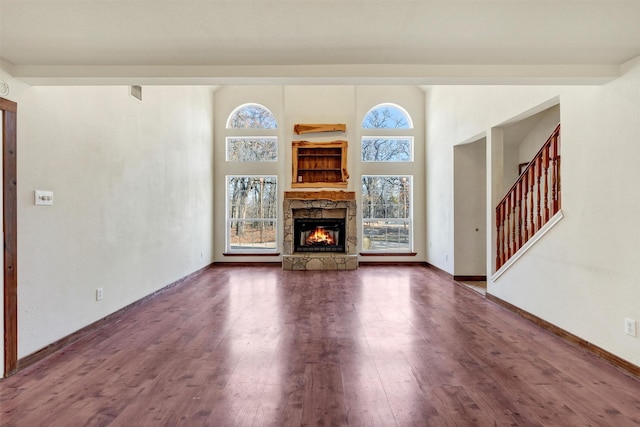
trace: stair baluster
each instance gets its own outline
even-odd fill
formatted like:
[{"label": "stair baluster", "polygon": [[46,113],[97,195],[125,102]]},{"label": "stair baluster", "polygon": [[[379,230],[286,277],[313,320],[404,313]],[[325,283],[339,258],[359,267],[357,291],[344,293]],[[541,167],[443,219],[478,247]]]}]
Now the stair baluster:
[{"label": "stair baluster", "polygon": [[559,210],[561,205],[560,172],[560,126],[559,124],[533,159],[528,165],[496,208],[496,270],[506,263],[508,259],[520,250]]}]

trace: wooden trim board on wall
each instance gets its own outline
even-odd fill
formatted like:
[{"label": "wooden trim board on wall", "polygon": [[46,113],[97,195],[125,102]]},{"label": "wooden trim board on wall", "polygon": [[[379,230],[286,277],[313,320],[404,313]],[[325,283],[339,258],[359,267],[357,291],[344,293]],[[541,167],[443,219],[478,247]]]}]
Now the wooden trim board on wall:
[{"label": "wooden trim board on wall", "polygon": [[4,291],[4,376],[8,376],[17,370],[17,352],[18,348],[17,337],[17,155],[17,104],[0,97],[0,113],[2,117],[3,148],[3,219],[4,241]]},{"label": "wooden trim board on wall", "polygon": [[470,276],[460,275],[455,275],[454,274],[453,279],[457,281],[466,281],[470,282],[481,281],[485,281],[487,280],[486,276],[479,276],[481,275],[474,276],[468,275]]}]

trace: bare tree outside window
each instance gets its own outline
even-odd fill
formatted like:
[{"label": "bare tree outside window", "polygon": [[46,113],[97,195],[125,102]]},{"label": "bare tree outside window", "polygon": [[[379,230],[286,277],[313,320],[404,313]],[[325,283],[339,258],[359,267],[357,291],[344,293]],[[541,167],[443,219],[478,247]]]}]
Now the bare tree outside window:
[{"label": "bare tree outside window", "polygon": [[276,250],[277,212],[277,185],[275,176],[228,176],[227,180],[228,210],[227,214],[228,222],[228,245],[230,250]]},{"label": "bare tree outside window", "polygon": [[375,107],[367,113],[362,123],[362,127],[366,129],[372,128],[377,129],[409,129],[413,127],[410,119],[407,113],[397,106],[392,104],[382,104]]},{"label": "bare tree outside window", "polygon": [[[362,180],[362,250],[373,252],[413,252],[412,236],[412,179],[410,175],[401,176],[379,175],[363,175]],[[413,162],[413,136],[380,136],[390,134],[390,130],[396,129],[401,130],[413,129],[413,124],[408,113],[398,105],[387,103],[376,105],[367,113],[362,121],[363,135],[361,140],[362,154],[362,162]],[[372,133],[371,128],[380,130],[378,135]]]},{"label": "bare tree outside window", "polygon": [[401,252],[412,251],[411,215],[412,181],[411,176],[381,176],[364,175],[362,179],[362,209],[363,239],[363,251]]},{"label": "bare tree outside window", "polygon": [[413,137],[399,137],[395,138],[373,137],[366,137],[365,135],[362,139],[362,160],[369,162],[405,162],[412,161],[413,155],[412,151],[413,141]]},{"label": "bare tree outside window", "polygon": [[[251,136],[228,136],[226,139],[226,161],[246,162],[257,161],[277,161],[278,144],[276,136],[262,136],[255,135]],[[263,106],[258,104],[244,104],[235,109],[228,118],[227,123],[227,129],[277,129],[277,124],[275,118],[271,112]]]},{"label": "bare tree outside window", "polygon": [[245,104],[235,109],[228,119],[226,127],[229,129],[234,128],[249,128],[272,129],[277,128],[277,123],[271,111],[262,105],[256,104]]},{"label": "bare tree outside window", "polygon": [[[276,252],[277,246],[278,198],[276,176],[268,175],[256,176],[250,175],[227,176],[227,200],[227,250],[233,252]],[[276,162],[278,158],[278,140],[273,131],[269,131],[277,128],[277,123],[271,111],[260,104],[250,103],[238,106],[230,115],[227,121],[226,160],[230,162]],[[251,170],[251,166],[238,165],[237,169],[241,174]]]},{"label": "bare tree outside window", "polygon": [[[366,162],[402,162],[413,161],[413,137],[397,137],[366,135],[362,137],[362,160]],[[393,104],[380,104],[369,111],[365,116],[362,123],[362,129],[412,129],[413,127],[410,117],[403,109]]]},{"label": "bare tree outside window", "polygon": [[273,162],[277,161],[277,137],[226,137],[227,149],[227,161],[248,162],[252,162],[266,161]]}]

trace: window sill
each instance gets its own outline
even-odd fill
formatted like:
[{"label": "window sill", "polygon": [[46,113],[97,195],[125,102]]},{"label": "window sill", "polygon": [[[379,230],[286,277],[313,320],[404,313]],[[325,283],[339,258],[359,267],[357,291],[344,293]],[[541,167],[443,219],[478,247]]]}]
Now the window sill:
[{"label": "window sill", "polygon": [[360,252],[359,255],[362,256],[415,256],[418,254],[415,252],[405,252],[407,253],[399,252],[368,252]]},{"label": "window sill", "polygon": [[251,253],[245,252],[243,253],[223,253],[223,256],[242,257],[255,257],[276,256],[280,256],[279,252],[270,253],[272,252],[266,253],[262,252],[256,253]]}]

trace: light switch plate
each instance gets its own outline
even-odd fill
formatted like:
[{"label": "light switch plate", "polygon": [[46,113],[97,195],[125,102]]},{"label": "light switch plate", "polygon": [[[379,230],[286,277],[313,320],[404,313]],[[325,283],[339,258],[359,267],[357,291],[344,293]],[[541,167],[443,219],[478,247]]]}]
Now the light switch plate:
[{"label": "light switch plate", "polygon": [[635,320],[629,318],[625,318],[625,333],[628,335],[635,337],[636,335],[636,324]]},{"label": "light switch plate", "polygon": [[53,205],[54,199],[54,195],[52,191],[35,190],[35,205]]}]

